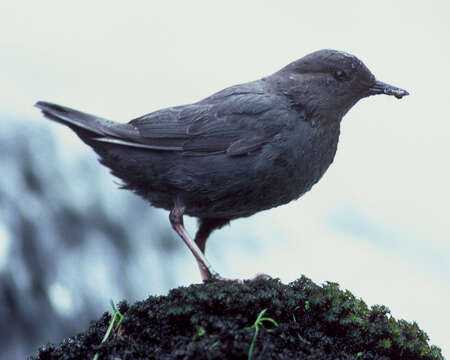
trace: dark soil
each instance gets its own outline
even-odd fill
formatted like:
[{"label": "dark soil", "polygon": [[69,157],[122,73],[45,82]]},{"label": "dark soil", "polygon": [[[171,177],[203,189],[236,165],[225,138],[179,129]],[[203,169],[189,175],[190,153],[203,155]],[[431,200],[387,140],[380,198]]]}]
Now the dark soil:
[{"label": "dark soil", "polygon": [[[94,359],[97,353],[97,359],[223,359],[262,359],[443,359],[439,348],[428,345],[428,337],[416,324],[392,318],[387,307],[377,305],[370,308],[360,299],[355,298],[349,291],[341,291],[336,283],[327,283],[321,287],[304,277],[288,285],[283,284],[277,280],[262,280],[240,284],[220,282],[193,285],[172,290],[167,296],[153,297],[131,305],[125,302],[120,303],[118,307],[124,318],[120,325],[112,331],[107,339],[101,343],[111,321],[111,315],[106,313],[85,332],[65,340],[59,345],[47,345],[40,348],[36,359]],[[265,308],[262,320],[255,338],[255,321]]]}]

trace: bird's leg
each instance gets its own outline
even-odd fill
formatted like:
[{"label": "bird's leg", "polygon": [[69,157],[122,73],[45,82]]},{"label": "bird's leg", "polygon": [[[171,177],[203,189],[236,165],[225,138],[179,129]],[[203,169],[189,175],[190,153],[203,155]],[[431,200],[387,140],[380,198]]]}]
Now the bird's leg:
[{"label": "bird's leg", "polygon": [[[184,206],[176,205],[171,211],[169,217],[171,224],[173,228],[182,239],[188,247],[194,256],[198,264],[201,274],[203,281],[214,279],[221,279],[220,275],[212,269],[212,267],[197,244],[192,240],[187,232],[184,227],[183,218],[184,210],[185,210]],[[205,240],[203,243],[203,251],[204,247]]]},{"label": "bird's leg", "polygon": [[214,230],[219,229],[228,224],[229,224],[229,220],[227,219],[200,218],[199,221],[199,227],[195,237],[195,242],[201,251],[205,254],[205,247],[207,239]]},{"label": "bird's leg", "polygon": [[[219,229],[228,224],[229,224],[230,220],[228,219],[216,218],[199,218],[199,227],[196,234],[195,238],[195,242],[204,255],[206,242],[211,233],[215,230]],[[258,273],[255,277],[249,280],[255,281],[258,280],[263,280],[271,279],[270,275]],[[214,278],[214,280],[228,281],[233,282],[243,282],[239,279],[230,279],[219,277]]]}]

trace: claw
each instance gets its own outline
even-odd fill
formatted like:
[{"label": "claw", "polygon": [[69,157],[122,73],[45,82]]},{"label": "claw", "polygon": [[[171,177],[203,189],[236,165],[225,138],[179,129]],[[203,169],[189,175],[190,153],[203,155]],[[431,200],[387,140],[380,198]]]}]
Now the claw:
[{"label": "claw", "polygon": [[[214,274],[212,274],[209,278],[202,280],[206,283],[207,282],[226,282],[243,284],[244,283],[244,279],[238,279],[226,278],[221,276],[217,273]],[[250,281],[267,280],[272,279],[272,277],[266,274],[261,273],[257,273],[253,278],[249,279],[245,279],[245,280]]]}]

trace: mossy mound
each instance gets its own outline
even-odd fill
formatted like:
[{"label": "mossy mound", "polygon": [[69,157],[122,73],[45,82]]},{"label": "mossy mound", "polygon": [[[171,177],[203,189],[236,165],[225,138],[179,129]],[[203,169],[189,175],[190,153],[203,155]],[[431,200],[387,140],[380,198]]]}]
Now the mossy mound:
[{"label": "mossy mound", "polygon": [[[67,339],[57,346],[49,345],[40,348],[36,359],[93,359],[96,355],[99,360],[108,359],[249,359],[302,359],[444,359],[439,348],[427,344],[428,337],[416,324],[394,319],[386,307],[377,305],[370,308],[362,301],[347,291],[340,290],[338,284],[327,283],[321,287],[315,284],[305,276],[286,286],[277,280],[260,280],[242,284],[214,282],[173,289],[167,296],[151,297],[144,301],[130,305],[125,302],[119,303],[119,309],[124,315],[124,319],[105,342],[101,343],[112,317],[106,312],[99,321],[93,322],[86,332]],[[266,309],[256,334],[255,320]]]}]

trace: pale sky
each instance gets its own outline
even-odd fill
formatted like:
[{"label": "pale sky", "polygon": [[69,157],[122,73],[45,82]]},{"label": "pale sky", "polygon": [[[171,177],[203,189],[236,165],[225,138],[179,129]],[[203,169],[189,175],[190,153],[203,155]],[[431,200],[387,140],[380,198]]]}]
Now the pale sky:
[{"label": "pale sky", "polygon": [[[123,122],[160,108],[196,101],[227,86],[260,78],[315,50],[329,48],[347,51],[359,57],[379,79],[406,89],[412,94],[400,101],[388,96],[371,97],[360,102],[344,117],[338,153],[333,164],[319,184],[297,202],[237,222],[214,234],[208,244],[209,259],[225,277],[251,277],[257,272],[264,272],[288,282],[304,274],[317,282],[335,281],[371,304],[380,303],[387,305],[395,316],[418,323],[450,358],[450,345],[448,333],[450,293],[450,229],[448,225],[450,132],[449,101],[450,66],[450,1],[309,2],[291,1],[183,1],[76,1],[14,1],[0,3],[0,113],[28,116],[31,121],[45,121],[31,105],[38,100],[48,100]],[[180,261],[180,285],[200,281],[195,263],[187,251]],[[68,131],[59,126],[58,131],[72,151],[89,151]]]}]

